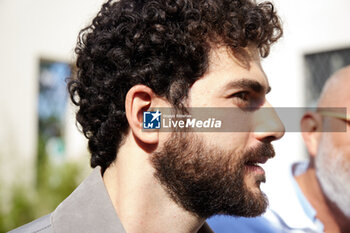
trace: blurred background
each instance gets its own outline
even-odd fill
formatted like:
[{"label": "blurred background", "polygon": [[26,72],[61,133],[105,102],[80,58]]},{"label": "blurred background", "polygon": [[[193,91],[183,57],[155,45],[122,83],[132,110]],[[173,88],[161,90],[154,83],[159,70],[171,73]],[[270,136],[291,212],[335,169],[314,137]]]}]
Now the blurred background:
[{"label": "blurred background", "polygon": [[[86,26],[97,13],[104,0],[59,0],[0,0],[0,220],[0,232],[4,232],[51,212],[83,179],[90,171],[86,140],[75,127],[74,109],[68,98],[65,81],[74,71],[74,48],[79,30]],[[272,48],[270,56],[263,61],[263,65],[273,91],[267,97],[274,107],[293,107],[314,106],[320,91],[326,79],[337,69],[350,64],[350,0],[311,0],[307,1],[297,0],[292,1],[274,0],[275,5],[284,25],[284,37]],[[282,174],[292,162],[308,158],[299,133],[286,133],[285,137],[274,144],[277,156],[266,165],[268,183],[283,178]]]}]

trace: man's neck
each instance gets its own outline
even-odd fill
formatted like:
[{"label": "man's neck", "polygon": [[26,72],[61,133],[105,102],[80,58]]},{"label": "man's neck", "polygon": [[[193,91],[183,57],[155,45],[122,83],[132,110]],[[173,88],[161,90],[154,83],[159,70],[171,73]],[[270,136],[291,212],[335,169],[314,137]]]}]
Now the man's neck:
[{"label": "man's neck", "polygon": [[345,217],[337,207],[328,200],[324,194],[318,181],[316,176],[315,167],[309,167],[306,172],[300,175],[295,177],[296,180],[301,190],[307,199],[316,211],[317,215],[316,216],[323,224],[325,233],[337,233],[350,232],[350,220]]},{"label": "man's neck", "polygon": [[148,160],[149,155],[137,149],[128,149],[130,150],[123,149],[119,151],[116,162],[106,169],[103,178],[106,187],[115,209],[125,229],[128,233],[149,232],[178,232],[188,233],[197,232],[203,224],[205,220],[199,218],[193,214],[184,210],[175,203],[169,196],[153,175],[154,171]]}]

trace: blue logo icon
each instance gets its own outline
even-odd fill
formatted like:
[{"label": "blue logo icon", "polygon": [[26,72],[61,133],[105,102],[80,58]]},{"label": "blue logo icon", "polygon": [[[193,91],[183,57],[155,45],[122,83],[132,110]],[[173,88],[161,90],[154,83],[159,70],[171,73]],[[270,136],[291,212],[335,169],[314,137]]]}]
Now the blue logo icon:
[{"label": "blue logo icon", "polygon": [[148,111],[144,112],[143,117],[143,128],[146,129],[160,129],[161,125],[161,113],[157,110],[156,112]]}]

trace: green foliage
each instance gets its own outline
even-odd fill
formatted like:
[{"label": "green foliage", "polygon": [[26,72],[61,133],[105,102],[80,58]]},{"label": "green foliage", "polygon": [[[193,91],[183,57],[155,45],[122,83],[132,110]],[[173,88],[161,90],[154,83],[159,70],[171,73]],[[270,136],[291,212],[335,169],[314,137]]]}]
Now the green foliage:
[{"label": "green foliage", "polygon": [[0,232],[6,232],[31,221],[37,218],[52,212],[57,206],[61,202],[73,191],[80,182],[81,173],[82,169],[77,163],[67,162],[55,165],[47,161],[45,163],[41,163],[40,170],[38,173],[37,182],[36,186],[29,189],[25,189],[24,186],[16,186],[11,189],[11,202],[7,204],[9,208],[7,211],[0,206]]}]

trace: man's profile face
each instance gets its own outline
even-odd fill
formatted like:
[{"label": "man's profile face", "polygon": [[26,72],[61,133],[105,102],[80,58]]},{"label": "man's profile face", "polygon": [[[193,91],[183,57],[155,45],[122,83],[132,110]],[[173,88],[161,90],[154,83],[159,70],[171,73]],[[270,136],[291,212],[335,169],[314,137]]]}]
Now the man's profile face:
[{"label": "man's profile face", "polygon": [[350,217],[350,187],[349,183],[350,171],[350,124],[348,121],[347,123],[340,119],[326,119],[332,122],[329,124],[346,124],[346,132],[326,132],[322,134],[319,144],[315,160],[317,177],[321,185],[324,192],[329,199],[336,204],[341,211],[348,217]]},{"label": "man's profile face", "polygon": [[[316,174],[324,193],[330,201],[336,204],[346,217],[350,217],[350,187],[349,183],[350,171],[350,121],[333,117],[322,117],[322,127],[325,128],[327,132],[321,132],[315,159]],[[346,113],[345,118],[350,115],[350,93],[347,88],[350,84],[350,76],[349,69],[341,71],[330,79],[332,79],[329,85],[325,87],[325,92],[320,101],[322,107],[329,107],[346,108]],[[343,131],[345,126],[345,132],[340,132],[339,130]]]},{"label": "man's profile face", "polygon": [[[283,136],[284,129],[277,115],[272,112],[269,116],[262,119],[258,118],[254,119],[253,128],[248,132],[208,133],[189,132],[185,133],[174,133],[169,137],[163,140],[162,148],[154,153],[151,158],[152,163],[156,170],[155,176],[159,179],[174,200],[184,208],[202,217],[208,217],[215,214],[224,214],[242,216],[256,216],[262,214],[266,209],[267,201],[260,189],[260,183],[265,181],[264,170],[256,164],[263,163],[269,158],[274,156],[274,152],[270,142]],[[269,105],[264,98],[269,89],[269,85],[260,65],[260,60],[257,50],[253,48],[244,50],[244,59],[239,60],[235,57],[225,47],[211,50],[209,69],[206,74],[192,85],[188,96],[187,107],[219,107],[236,108],[242,110],[249,107],[258,110]]]}]

